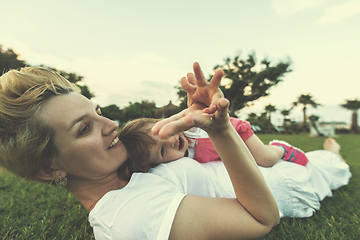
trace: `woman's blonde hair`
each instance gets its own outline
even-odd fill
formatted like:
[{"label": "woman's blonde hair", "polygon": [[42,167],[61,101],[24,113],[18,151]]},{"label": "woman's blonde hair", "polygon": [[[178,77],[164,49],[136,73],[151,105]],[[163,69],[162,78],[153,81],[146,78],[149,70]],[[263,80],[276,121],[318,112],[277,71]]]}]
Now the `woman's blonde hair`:
[{"label": "woman's blonde hair", "polygon": [[11,70],[4,74],[0,78],[0,166],[5,169],[13,173],[26,179],[35,180],[38,172],[42,169],[51,169],[52,164],[61,164],[57,157],[58,151],[54,143],[54,131],[50,126],[37,116],[42,105],[50,99],[55,96],[72,92],[79,92],[78,88],[56,72],[40,67],[27,67],[20,70]]},{"label": "woman's blonde hair", "polygon": [[137,172],[147,172],[152,166],[150,162],[150,149],[155,143],[156,145],[156,140],[150,136],[150,131],[152,126],[161,119],[147,118],[141,118],[133,120],[124,126],[120,132],[118,137],[121,140],[125,147],[128,155],[128,159],[120,168],[118,172],[125,179],[129,179],[132,173]]}]

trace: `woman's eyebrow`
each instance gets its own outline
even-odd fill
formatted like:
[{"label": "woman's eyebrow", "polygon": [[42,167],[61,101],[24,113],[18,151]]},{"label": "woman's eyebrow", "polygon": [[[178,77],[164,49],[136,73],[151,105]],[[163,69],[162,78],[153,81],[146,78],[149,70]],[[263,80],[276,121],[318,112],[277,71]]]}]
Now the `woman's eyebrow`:
[{"label": "woman's eyebrow", "polygon": [[[77,118],[73,121],[72,122],[68,130],[68,131],[72,130],[70,129],[79,122],[86,118],[88,115],[89,114],[85,114]],[[95,110],[96,112],[99,108],[100,110],[100,106],[98,105],[95,106]]]},{"label": "woman's eyebrow", "polygon": [[72,130],[70,129],[79,122],[80,122],[87,117],[87,114],[86,114],[84,115],[83,115],[77,118],[73,121],[72,122],[68,130],[68,131]]}]

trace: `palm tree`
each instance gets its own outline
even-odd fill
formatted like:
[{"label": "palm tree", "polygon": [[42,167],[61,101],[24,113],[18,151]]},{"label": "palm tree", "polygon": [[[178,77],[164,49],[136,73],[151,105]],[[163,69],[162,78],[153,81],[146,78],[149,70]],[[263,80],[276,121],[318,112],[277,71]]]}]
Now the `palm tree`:
[{"label": "palm tree", "polygon": [[304,94],[300,95],[297,101],[292,104],[295,106],[299,105],[297,104],[302,104],[303,106],[303,130],[306,131],[307,129],[306,117],[306,113],[307,105],[310,105],[315,108],[321,104],[316,103],[312,98],[311,94],[303,95]]},{"label": "palm tree", "polygon": [[269,105],[265,106],[265,111],[267,112],[268,116],[268,130],[271,130],[271,125],[272,127],[271,120],[271,114],[272,112],[276,112],[277,109],[276,108],[274,105],[268,104]]},{"label": "palm tree", "polygon": [[350,131],[352,133],[357,133],[359,132],[358,121],[357,110],[359,110],[360,108],[360,101],[356,99],[354,100],[346,100],[346,103],[341,105],[343,107],[349,110],[351,110],[353,111],[352,115]]},{"label": "palm tree", "polygon": [[312,114],[309,118],[310,121],[316,132],[317,132],[318,136],[322,136],[323,138],[324,134],[322,133],[321,133],[317,127],[316,123],[319,119],[319,116],[313,115]]},{"label": "palm tree", "polygon": [[288,109],[284,109],[280,111],[281,115],[283,115],[283,127],[287,126],[286,125],[286,117],[289,116],[292,109],[292,108]]}]

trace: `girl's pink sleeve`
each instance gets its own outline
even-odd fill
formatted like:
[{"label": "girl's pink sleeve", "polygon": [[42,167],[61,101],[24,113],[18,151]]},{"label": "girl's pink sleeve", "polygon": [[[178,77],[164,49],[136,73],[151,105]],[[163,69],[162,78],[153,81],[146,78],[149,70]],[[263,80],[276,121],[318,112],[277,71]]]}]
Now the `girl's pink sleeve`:
[{"label": "girl's pink sleeve", "polygon": [[254,134],[254,131],[252,130],[250,122],[246,121],[243,121],[237,118],[231,117],[230,116],[230,121],[233,126],[239,134],[243,141],[245,142],[250,136]]}]

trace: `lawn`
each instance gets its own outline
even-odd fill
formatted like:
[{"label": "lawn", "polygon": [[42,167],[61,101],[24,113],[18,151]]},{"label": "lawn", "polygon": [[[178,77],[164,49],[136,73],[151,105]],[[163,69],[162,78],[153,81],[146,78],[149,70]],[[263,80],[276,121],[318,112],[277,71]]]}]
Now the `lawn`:
[{"label": "lawn", "polygon": [[[13,176],[0,171],[0,239],[94,239],[91,228],[87,219],[87,212],[82,206],[79,201],[63,189],[59,189],[39,183],[27,182]],[[281,220],[280,224],[272,230],[270,234],[262,239],[360,239],[360,188],[360,135],[341,135],[336,139],[342,146],[341,153],[349,164],[353,176],[349,185],[335,191],[333,197],[325,199],[322,203],[321,210],[316,212],[312,218],[298,219],[286,218]],[[274,139],[284,140],[306,151],[321,149],[324,138],[309,138],[306,134],[296,135],[282,135],[260,134],[259,137],[266,143]]]}]

